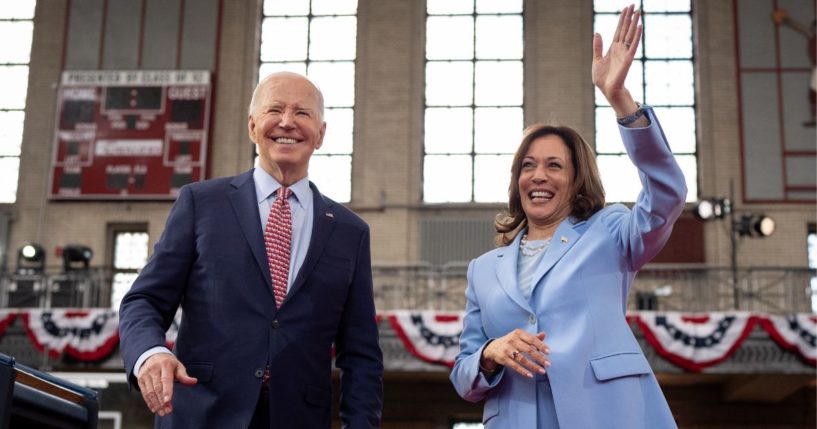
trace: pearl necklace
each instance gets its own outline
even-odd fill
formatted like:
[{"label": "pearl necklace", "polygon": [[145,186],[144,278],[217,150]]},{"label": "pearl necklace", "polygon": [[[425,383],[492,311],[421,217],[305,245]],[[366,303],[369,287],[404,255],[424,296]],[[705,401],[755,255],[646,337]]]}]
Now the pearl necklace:
[{"label": "pearl necklace", "polygon": [[519,245],[521,253],[525,256],[534,256],[541,252],[548,247],[549,244],[552,237],[548,237],[544,239],[539,242],[537,242],[541,240],[532,240],[537,243],[532,243],[527,240],[527,235],[525,234],[522,238]]}]

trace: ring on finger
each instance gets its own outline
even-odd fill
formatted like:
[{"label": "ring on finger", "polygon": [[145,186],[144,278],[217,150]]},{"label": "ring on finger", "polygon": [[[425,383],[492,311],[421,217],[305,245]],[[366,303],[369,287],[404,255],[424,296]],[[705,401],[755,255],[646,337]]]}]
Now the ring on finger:
[{"label": "ring on finger", "polygon": [[518,350],[514,350],[511,355],[512,359],[512,360],[516,361],[518,356],[519,356],[519,352]]}]

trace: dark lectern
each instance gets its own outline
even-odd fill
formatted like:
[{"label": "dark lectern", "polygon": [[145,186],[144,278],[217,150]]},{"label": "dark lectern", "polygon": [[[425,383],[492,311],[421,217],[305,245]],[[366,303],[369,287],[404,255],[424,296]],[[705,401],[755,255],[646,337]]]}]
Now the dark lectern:
[{"label": "dark lectern", "polygon": [[21,428],[54,429],[71,428],[96,429],[98,420],[98,401],[96,392],[17,363],[12,357],[0,353],[0,429]]}]

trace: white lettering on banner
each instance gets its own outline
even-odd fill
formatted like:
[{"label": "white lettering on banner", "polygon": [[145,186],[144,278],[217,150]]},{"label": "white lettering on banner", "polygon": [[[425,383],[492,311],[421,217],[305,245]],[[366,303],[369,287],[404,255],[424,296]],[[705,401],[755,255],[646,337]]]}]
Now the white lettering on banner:
[{"label": "white lettering on banner", "polygon": [[96,156],[161,156],[163,144],[162,140],[137,140],[97,140],[94,152]]},{"label": "white lettering on banner", "polygon": [[208,85],[210,81],[209,71],[203,70],[181,71],[157,70],[159,71],[65,71],[62,75],[62,86],[68,87],[73,86],[103,85],[110,86],[154,86],[158,84],[171,85],[182,85],[189,84]]}]

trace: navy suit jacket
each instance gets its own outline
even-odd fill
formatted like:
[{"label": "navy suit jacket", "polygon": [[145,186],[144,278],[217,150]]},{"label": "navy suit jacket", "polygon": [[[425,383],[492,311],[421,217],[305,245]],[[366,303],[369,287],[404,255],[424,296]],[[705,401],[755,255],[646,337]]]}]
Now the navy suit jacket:
[{"label": "navy suit jacket", "polygon": [[137,387],[132,371],[137,358],[148,349],[165,344],[165,334],[179,305],[184,310],[174,353],[198,382],[195,386],[174,385],[172,414],[156,420],[159,428],[248,427],[261,389],[261,374],[268,363],[270,367],[270,414],[273,428],[329,428],[331,424],[331,379],[333,343],[336,354],[335,364],[341,371],[341,394],[340,415],[345,428],[378,428],[382,404],[382,354],[379,347],[372,288],[369,229],[365,222],[346,208],[321,195],[313,184],[314,216],[312,235],[306,258],[280,308],[276,309],[251,170],[238,176],[205,181],[183,187],[169,214],[165,231],[155,247],[153,255],[122,302],[120,310],[121,350],[130,384]]}]

